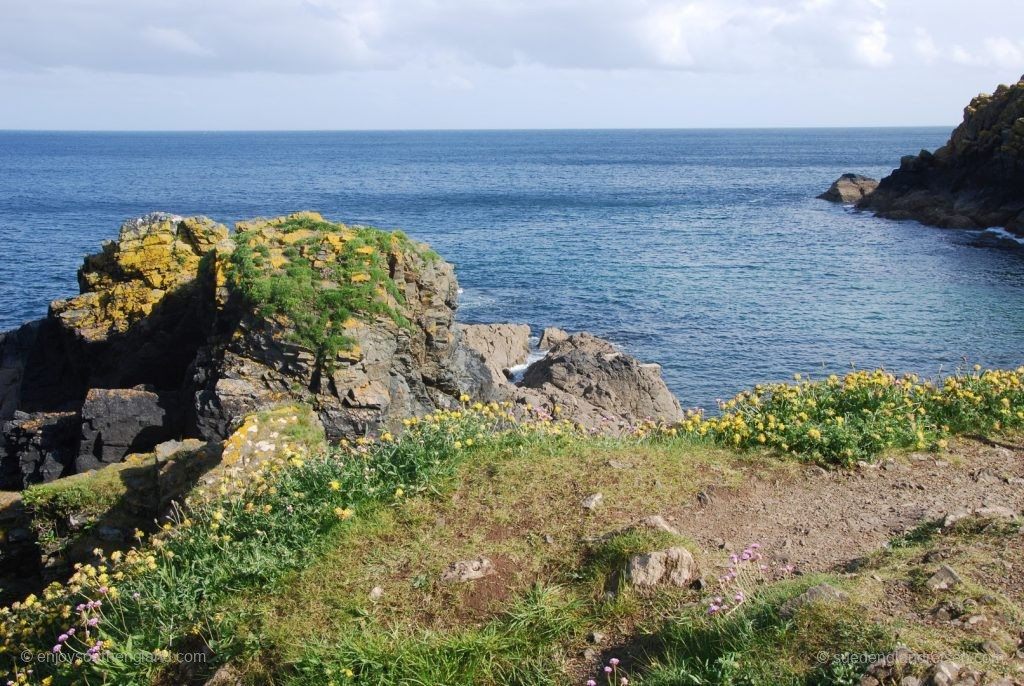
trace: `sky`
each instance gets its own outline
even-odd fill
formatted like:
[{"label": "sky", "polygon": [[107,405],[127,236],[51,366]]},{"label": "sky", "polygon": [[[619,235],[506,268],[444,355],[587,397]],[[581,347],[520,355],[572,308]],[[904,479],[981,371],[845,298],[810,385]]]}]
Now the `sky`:
[{"label": "sky", "polygon": [[1024,3],[1019,0],[263,0],[0,0],[0,129],[165,130],[778,127],[825,126],[955,125],[971,96],[1019,79],[1024,71]]}]

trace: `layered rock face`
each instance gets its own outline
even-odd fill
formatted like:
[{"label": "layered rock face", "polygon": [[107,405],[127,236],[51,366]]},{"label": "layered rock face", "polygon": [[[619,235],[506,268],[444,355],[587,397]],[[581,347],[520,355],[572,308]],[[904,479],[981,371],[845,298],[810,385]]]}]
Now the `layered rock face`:
[{"label": "layered rock face", "polygon": [[454,322],[458,287],[452,265],[402,234],[331,223],[312,213],[237,223],[235,234],[208,219],[156,213],[125,223],[118,241],[105,244],[101,253],[87,257],[79,273],[81,295],[53,303],[47,318],[0,337],[0,416],[4,440],[0,454],[0,488],[15,488],[109,465],[168,440],[191,436],[214,442],[229,436],[247,414],[297,400],[313,408],[331,440],[402,428],[402,419],[460,405],[462,395],[485,401],[508,400],[561,411],[561,416],[596,429],[630,426],[646,418],[678,419],[680,407],[664,385],[657,365],[644,365],[595,337],[552,330],[544,339],[555,344],[548,357],[531,367],[521,388],[507,381],[503,370],[527,361],[530,327],[521,324],[463,325]]},{"label": "layered rock face", "polygon": [[879,216],[895,219],[912,219],[936,226],[952,228],[975,228],[1002,227],[1017,233],[1024,233],[1024,79],[1014,85],[1000,85],[993,95],[979,95],[965,108],[963,121],[953,132],[948,143],[935,151],[904,157],[899,168],[882,180],[876,190],[859,202],[858,207],[875,211]]}]

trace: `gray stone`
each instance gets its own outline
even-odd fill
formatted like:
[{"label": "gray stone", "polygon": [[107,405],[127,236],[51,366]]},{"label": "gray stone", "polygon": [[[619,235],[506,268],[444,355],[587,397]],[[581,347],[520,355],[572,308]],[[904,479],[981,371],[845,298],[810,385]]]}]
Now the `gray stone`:
[{"label": "gray stone", "polygon": [[378,586],[374,586],[371,590],[369,594],[369,599],[374,602],[378,601],[382,597],[384,592],[382,587]]},{"label": "gray stone", "polygon": [[984,641],[981,645],[982,650],[988,655],[999,659],[1003,659],[1007,657],[1007,653],[999,644],[992,640],[990,639]]},{"label": "gray stone", "polygon": [[961,582],[961,578],[953,568],[948,565],[942,565],[925,583],[926,587],[933,591],[938,591],[947,590]]},{"label": "gray stone", "polygon": [[626,565],[625,580],[635,587],[648,588],[663,584],[679,587],[686,587],[696,575],[697,571],[696,563],[691,553],[683,547],[672,547],[668,549],[632,556]]},{"label": "gray stone", "polygon": [[879,181],[858,174],[846,173],[833,182],[829,189],[816,197],[833,202],[851,204],[858,202],[871,193],[878,187]]},{"label": "gray stone", "polygon": [[105,525],[97,527],[97,534],[100,540],[108,542],[119,542],[124,540],[125,536],[123,531],[116,527]]},{"label": "gray stone", "polygon": [[205,445],[204,441],[189,438],[180,441],[176,440],[166,441],[155,446],[153,451],[158,459],[167,459],[183,452],[193,452],[198,450]]},{"label": "gray stone", "polygon": [[642,363],[635,358],[620,351],[611,343],[587,333],[576,333],[554,346],[544,358],[530,365],[515,395],[517,402],[554,410],[555,406],[561,410],[560,417],[569,419],[590,429],[613,432],[627,429],[648,419],[669,422],[681,420],[684,415],[678,401],[665,384],[659,365]]},{"label": "gray stone", "polygon": [[91,389],[87,394],[82,407],[82,438],[76,463],[77,471],[81,472],[119,462],[129,454],[149,452],[158,444],[172,438],[180,431],[178,419],[172,400],[151,391],[134,389]]},{"label": "gray stone", "polygon": [[0,444],[0,489],[17,490],[34,483],[47,482],[74,473],[74,464],[79,442],[79,414],[72,412],[40,413],[30,414],[16,413],[13,419],[3,423]]},{"label": "gray stone", "polygon": [[936,664],[929,670],[926,683],[932,686],[952,686],[960,674],[961,666],[950,660],[943,660]]},{"label": "gray stone", "polygon": [[601,504],[603,500],[603,494],[598,492],[589,495],[582,500],[581,505],[583,508],[592,511],[597,509]]},{"label": "gray stone", "polygon": [[620,470],[633,469],[633,464],[631,463],[612,459],[607,462],[607,466],[614,469]]},{"label": "gray stone", "polygon": [[476,580],[493,574],[496,570],[491,560],[485,557],[481,556],[475,559],[454,562],[441,574],[441,581],[446,583],[457,582],[464,582]]}]

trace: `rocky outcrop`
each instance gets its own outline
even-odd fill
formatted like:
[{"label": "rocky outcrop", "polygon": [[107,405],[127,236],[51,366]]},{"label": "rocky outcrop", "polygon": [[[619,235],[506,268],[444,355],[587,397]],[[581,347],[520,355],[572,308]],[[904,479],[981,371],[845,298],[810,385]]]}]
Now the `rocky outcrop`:
[{"label": "rocky outcrop", "polygon": [[876,212],[880,216],[893,219],[912,219],[935,226],[951,228],[975,228],[1002,227],[1017,233],[1024,233],[1024,80],[1010,86],[1000,85],[992,95],[979,95],[965,108],[963,121],[953,132],[947,144],[932,152],[926,151],[904,157],[898,169],[881,181],[876,191],[859,202],[858,207]]},{"label": "rocky outcrop", "polygon": [[538,347],[542,350],[548,350],[567,339],[570,335],[562,329],[555,327],[546,327],[543,331],[539,341]]},{"label": "rocky outcrop", "polygon": [[496,383],[503,383],[506,377],[505,370],[527,362],[530,350],[530,327],[525,324],[457,324],[456,328],[461,334],[466,345],[481,356],[492,373]]},{"label": "rocky outcrop", "polygon": [[530,328],[526,325],[461,325],[454,322],[458,287],[452,265],[402,234],[331,223],[313,212],[237,223],[234,235],[207,218],[155,213],[124,223],[119,238],[85,260],[79,274],[81,295],[52,303],[48,317],[0,338],[0,411],[17,419],[5,431],[7,449],[0,456],[0,477],[16,485],[106,466],[167,440],[187,436],[216,440],[226,438],[249,413],[295,400],[312,406],[331,440],[400,428],[405,418],[460,406],[462,395],[481,401],[510,400],[538,407],[594,429],[621,429],[649,417],[673,421],[681,416],[678,403],[664,385],[657,365],[645,365],[593,336],[545,330],[544,343],[553,346],[547,357],[531,367],[520,387],[505,379],[504,370],[528,360]]},{"label": "rocky outcrop", "polygon": [[[318,215],[307,214],[273,220],[239,223],[237,233],[267,256],[261,268],[273,279],[291,262],[302,260],[318,273],[323,288],[340,290],[361,276],[356,284],[368,283],[376,264],[343,278],[354,261],[361,265],[363,255],[380,259],[379,285],[372,292],[372,312],[354,312],[340,326],[343,348],[315,350],[308,341],[296,340],[296,322],[282,316],[268,316],[264,310],[232,292],[232,283],[226,280],[219,297],[224,304],[219,312],[214,338],[198,352],[190,382],[194,390],[193,414],[196,431],[205,438],[224,436],[242,415],[284,399],[301,400],[315,407],[331,439],[401,426],[401,419],[459,405],[460,394],[489,399],[496,393],[492,377],[480,355],[468,348],[455,325],[457,283],[452,266],[413,242],[370,229],[328,224]],[[217,270],[230,274],[231,264],[221,259]]]},{"label": "rocky outcrop", "polygon": [[678,401],[665,385],[658,364],[646,364],[620,351],[611,343],[587,333],[576,333],[554,346],[543,359],[528,367],[517,393],[517,400],[532,404],[593,429],[618,429],[627,428],[648,419],[670,422],[680,420],[683,414]]},{"label": "rocky outcrop", "polygon": [[76,412],[31,413],[16,413],[14,418],[4,423],[2,427],[3,446],[0,455],[5,457],[0,460],[0,489],[19,489],[34,483],[51,481],[62,476],[74,473],[74,464],[80,429],[80,417]]},{"label": "rocky outcrop", "polygon": [[832,202],[850,204],[857,203],[876,190],[879,184],[877,180],[857,174],[845,173],[832,183],[829,189],[816,197]]},{"label": "rocky outcrop", "polygon": [[180,422],[174,400],[150,391],[137,388],[133,389],[91,389],[87,394],[81,410],[81,438],[75,466],[78,473],[122,461],[128,454],[145,452],[157,444],[176,437],[180,431]]}]

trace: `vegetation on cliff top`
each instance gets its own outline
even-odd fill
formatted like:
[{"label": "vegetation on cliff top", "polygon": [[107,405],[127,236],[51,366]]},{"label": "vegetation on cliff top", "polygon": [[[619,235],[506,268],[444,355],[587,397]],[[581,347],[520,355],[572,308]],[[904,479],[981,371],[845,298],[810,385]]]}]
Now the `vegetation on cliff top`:
[{"label": "vegetation on cliff top", "polygon": [[[880,373],[757,389],[728,404],[722,418],[689,417],[680,427],[639,427],[634,437],[594,438],[537,410],[517,419],[508,406],[477,403],[407,421],[404,433],[340,444],[326,451],[307,411],[290,407],[256,416],[231,440],[274,451],[256,471],[224,479],[152,538],[139,534],[138,548],[102,554],[64,583],[0,611],[0,665],[14,683],[184,683],[222,662],[233,662],[251,683],[345,684],[581,684],[593,666],[575,659],[587,645],[586,628],[614,626],[623,662],[610,665],[611,672],[641,684],[854,683],[865,665],[841,659],[844,654],[878,654],[895,647],[897,635],[925,649],[949,649],[963,642],[915,625],[908,628],[866,608],[883,607],[874,579],[907,574],[907,561],[928,551],[927,536],[912,536],[869,564],[875,576],[828,580],[849,590],[852,601],[829,609],[811,605],[784,617],[780,605],[822,578],[766,578],[741,589],[744,597],[726,611],[707,612],[716,594],[741,594],[728,579],[721,588],[629,591],[616,579],[624,556],[652,546],[680,544],[675,536],[597,535],[680,500],[693,500],[700,490],[738,484],[748,471],[784,475],[795,463],[771,456],[848,460],[847,446],[865,456],[900,447],[943,449],[941,436],[1019,427],[1024,407],[1020,372],[978,371],[931,385]],[[452,559],[472,558],[484,546],[497,562],[498,574],[473,584],[444,585],[436,574]],[[566,506],[597,488],[615,495],[615,506],[589,513]],[[757,424],[772,415],[779,438],[760,442]],[[175,662],[173,653],[212,655],[206,667]],[[923,418],[934,412],[934,434],[917,435]],[[545,531],[545,539],[507,535],[507,531]],[[61,659],[24,661],[23,652]],[[933,602],[926,592],[915,587],[920,605]],[[609,472],[609,466],[629,461],[633,468]],[[751,449],[741,456],[728,449],[735,446]]]},{"label": "vegetation on cliff top", "polygon": [[813,381],[796,374],[796,383],[759,385],[722,404],[722,415],[706,418],[699,412],[692,412],[677,425],[647,424],[638,428],[638,435],[674,435],[678,433],[708,437],[720,443],[746,449],[769,448],[819,462],[846,465],[862,460],[871,461],[887,449],[944,449],[951,434],[984,433],[1024,427],[1024,367],[1013,370],[983,370],[977,365],[972,372],[952,375],[935,382],[912,375],[897,376],[883,370],[852,372],[841,378],[833,374],[823,381]]},{"label": "vegetation on cliff top", "polygon": [[386,232],[370,227],[335,224],[311,213],[302,213],[275,220],[240,223],[235,238],[236,247],[228,259],[228,281],[264,318],[284,318],[291,340],[315,351],[319,361],[330,365],[336,355],[352,346],[355,340],[345,332],[356,320],[384,316],[403,327],[411,326],[404,313],[405,295],[393,279],[394,263],[409,253],[425,259],[435,259],[436,255],[413,242],[400,231]]}]

